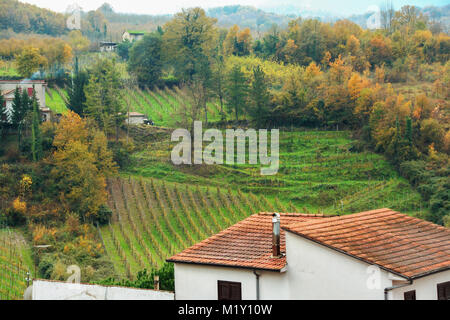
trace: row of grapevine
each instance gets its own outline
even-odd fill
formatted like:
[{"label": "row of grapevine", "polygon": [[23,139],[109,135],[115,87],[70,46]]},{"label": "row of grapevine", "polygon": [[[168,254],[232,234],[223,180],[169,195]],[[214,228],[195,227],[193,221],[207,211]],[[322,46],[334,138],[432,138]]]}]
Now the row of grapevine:
[{"label": "row of grapevine", "polygon": [[25,244],[24,241],[19,239],[17,234],[9,229],[5,228],[0,230],[0,300],[15,300],[22,299],[25,290],[27,286],[27,279],[32,279],[30,267],[26,262],[22,252],[25,248]]},{"label": "row of grapevine", "polygon": [[278,205],[283,208],[283,204],[279,201],[273,204],[263,197],[232,190],[217,189],[166,182],[155,179],[146,180],[142,179],[114,177],[109,179],[108,183],[109,197],[109,204],[113,212],[113,218],[110,226],[101,228],[106,250],[114,264],[118,264],[116,269],[124,277],[129,278],[139,270],[160,267],[168,257],[220,231],[252,214],[263,210],[269,203],[271,208]]}]

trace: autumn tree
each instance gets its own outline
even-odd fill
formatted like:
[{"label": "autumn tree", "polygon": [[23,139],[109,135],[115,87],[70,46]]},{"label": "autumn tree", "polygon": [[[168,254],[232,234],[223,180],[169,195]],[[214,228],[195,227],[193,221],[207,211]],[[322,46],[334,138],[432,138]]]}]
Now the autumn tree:
[{"label": "autumn tree", "polygon": [[301,23],[299,28],[298,35],[298,39],[293,39],[297,45],[296,56],[296,62],[307,66],[310,62],[314,61],[318,63],[321,61],[324,55],[327,48],[326,43],[325,33],[323,31],[323,26],[321,22],[315,19],[307,19]]},{"label": "autumn tree", "polygon": [[231,27],[225,38],[223,46],[224,54],[227,55],[234,55],[241,56],[250,55],[252,48],[252,38],[251,33],[249,28],[246,28],[240,31],[239,26],[235,25]]},{"label": "autumn tree", "polygon": [[74,54],[76,55],[88,49],[90,42],[87,38],[83,36],[80,30],[73,30],[69,32],[68,36],[70,45],[73,50]]},{"label": "autumn tree", "polygon": [[16,57],[16,61],[18,70],[20,74],[24,77],[29,78],[34,73],[40,69],[46,66],[48,62],[46,58],[40,55],[39,49],[31,47],[27,47]]},{"label": "autumn tree", "polygon": [[380,66],[384,63],[387,64],[392,64],[392,50],[390,38],[386,38],[381,35],[375,35],[370,41],[367,50],[367,56],[369,61],[373,68],[376,66]]},{"label": "autumn tree", "polygon": [[61,118],[56,130],[53,145],[56,150],[48,160],[52,167],[50,174],[56,189],[57,195],[67,212],[77,212],[84,221],[95,218],[100,208],[106,201],[106,186],[105,177],[109,174],[116,172],[116,166],[112,159],[112,155],[107,146],[107,141],[105,135],[100,131],[96,129],[88,119],[83,119],[74,112],[68,111],[68,113]]}]

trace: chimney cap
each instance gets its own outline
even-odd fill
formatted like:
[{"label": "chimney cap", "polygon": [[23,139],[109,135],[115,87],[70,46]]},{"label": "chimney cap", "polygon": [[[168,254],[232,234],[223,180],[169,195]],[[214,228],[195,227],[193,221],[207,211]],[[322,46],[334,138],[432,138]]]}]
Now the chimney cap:
[{"label": "chimney cap", "polygon": [[272,217],[273,215],[272,222],[274,223],[280,221],[280,214],[278,213],[273,213]]}]

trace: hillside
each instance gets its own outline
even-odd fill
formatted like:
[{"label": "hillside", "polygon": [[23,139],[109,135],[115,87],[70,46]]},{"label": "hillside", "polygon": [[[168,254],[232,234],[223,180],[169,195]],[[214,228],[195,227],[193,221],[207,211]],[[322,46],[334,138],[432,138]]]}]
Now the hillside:
[{"label": "hillside", "polygon": [[213,8],[207,10],[207,15],[218,19],[218,25],[222,27],[228,28],[236,24],[241,28],[249,28],[254,31],[261,32],[269,30],[275,23],[277,26],[284,28],[288,25],[289,21],[297,17],[294,15],[283,15],[271,13],[249,6],[234,5],[236,6],[228,6]]},{"label": "hillside", "polygon": [[[433,28],[437,27],[443,32],[449,33],[450,29],[450,5],[446,5],[441,7],[437,6],[427,6],[422,8],[418,7],[418,11],[428,18],[429,22],[434,25]],[[348,19],[358,24],[363,28],[367,28],[367,22],[370,16],[373,15],[373,11],[372,13],[368,13],[353,15],[349,16]]]},{"label": "hillside", "polygon": [[32,33],[52,35],[59,35],[63,34],[67,31],[66,26],[66,20],[65,15],[41,8],[15,0],[0,0],[0,31],[9,29],[17,33]]},{"label": "hillside", "polygon": [[146,144],[144,149],[132,155],[132,164],[119,176],[108,180],[109,206],[113,211],[113,217],[110,225],[101,228],[102,239],[107,253],[114,265],[118,277],[133,278],[137,271],[151,267],[160,268],[167,257],[231,225],[256,212],[266,211],[344,214],[384,207],[388,207],[417,216],[422,214],[420,195],[410,187],[407,181],[401,178],[383,157],[369,152],[351,152],[352,142],[348,132],[324,131],[281,131],[280,161],[283,167],[276,176],[259,176],[258,166],[242,165],[223,165],[192,167],[174,166],[169,160],[171,145],[167,143],[169,136],[157,128],[143,126],[131,128],[130,133],[140,144]]},{"label": "hillside", "polygon": [[351,213],[377,207],[389,207],[408,213],[417,214],[421,211],[419,194],[411,189],[407,181],[399,177],[395,170],[382,156],[369,152],[352,152],[353,142],[348,131],[294,131],[280,129],[280,169],[276,176],[260,176],[260,165],[212,165],[196,167],[184,166],[174,166],[170,161],[170,152],[175,144],[169,142],[169,137],[148,143],[147,148],[132,155],[132,163],[125,173],[138,177],[151,177],[173,182],[190,183],[223,188],[231,187],[256,194],[262,194],[270,198],[276,197],[305,211],[317,212],[318,210],[330,213]]}]

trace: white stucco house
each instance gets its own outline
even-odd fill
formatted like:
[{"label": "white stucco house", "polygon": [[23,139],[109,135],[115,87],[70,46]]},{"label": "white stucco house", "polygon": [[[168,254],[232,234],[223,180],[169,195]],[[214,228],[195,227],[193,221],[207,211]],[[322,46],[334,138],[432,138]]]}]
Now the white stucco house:
[{"label": "white stucco house", "polygon": [[117,43],[113,42],[109,42],[103,41],[99,43],[100,52],[111,52],[115,51],[116,47],[117,47]]},{"label": "white stucco house", "polygon": [[124,32],[122,36],[122,41],[127,41],[131,42],[138,41],[142,39],[146,33],[145,31],[136,31],[128,30]]},{"label": "white stucco house", "polygon": [[327,216],[290,213],[283,214],[261,213],[253,215],[223,231],[167,259],[175,264],[175,299],[235,300],[320,299],[395,300],[450,299],[450,229],[387,209],[379,209],[345,216]]},{"label": "white stucco house", "polygon": [[126,114],[127,118],[125,119],[125,123],[133,125],[142,124],[144,124],[145,121],[148,120],[146,115],[138,112],[130,112]]},{"label": "white stucco house", "polygon": [[46,82],[42,80],[35,80],[26,79],[22,80],[0,80],[0,94],[2,94],[5,102],[8,118],[10,121],[12,113],[12,102],[14,98],[14,92],[17,87],[21,90],[25,90],[31,98],[34,89],[39,103],[39,107],[45,121],[50,120],[50,110],[46,107],[45,94],[46,86]]}]

